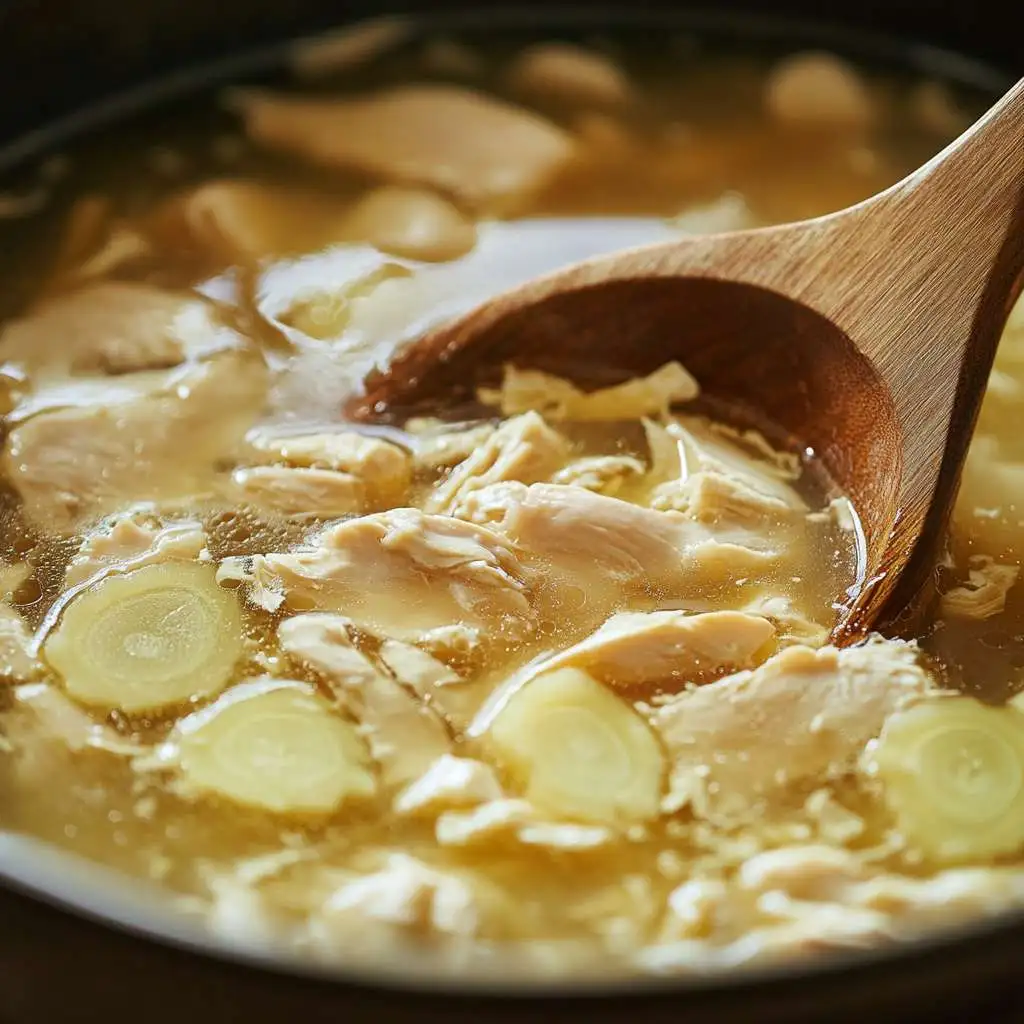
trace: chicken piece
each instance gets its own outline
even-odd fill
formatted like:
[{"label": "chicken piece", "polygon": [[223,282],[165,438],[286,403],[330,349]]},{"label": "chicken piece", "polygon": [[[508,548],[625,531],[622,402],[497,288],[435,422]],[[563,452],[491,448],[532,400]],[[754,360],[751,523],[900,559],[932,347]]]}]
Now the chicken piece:
[{"label": "chicken piece", "polygon": [[296,661],[323,676],[341,704],[362,725],[373,758],[380,766],[385,783],[391,787],[402,787],[419,780],[436,761],[451,751],[451,742],[441,721],[408,691],[380,669],[354,645],[350,621],[338,615],[311,613],[287,619],[280,625],[278,633],[282,648]]},{"label": "chicken piece", "polygon": [[676,888],[668,897],[666,912],[657,941],[666,943],[684,939],[703,937],[713,928],[716,918],[728,900],[728,887],[722,879],[708,878],[692,878]]},{"label": "chicken piece", "polygon": [[168,375],[164,390],[115,405],[90,405],[35,415],[9,433],[2,468],[23,499],[25,516],[38,529],[64,535],[74,534],[84,520],[107,513],[114,507],[146,499],[157,504],[214,492],[218,463],[237,449],[247,429],[263,407],[268,374],[262,362],[240,354],[227,354]]},{"label": "chicken piece", "polygon": [[857,70],[844,60],[830,53],[806,52],[791,55],[773,69],[766,82],[765,100],[768,111],[775,119],[792,125],[808,127],[867,128],[875,119],[876,112],[870,92]]},{"label": "chicken piece", "polygon": [[588,850],[607,845],[614,837],[613,831],[601,825],[546,821],[528,801],[517,799],[494,799],[468,811],[448,811],[437,819],[435,836],[441,846],[473,848],[497,845],[506,846],[511,839],[525,846],[544,847],[559,852]]},{"label": "chicken piece", "polygon": [[395,798],[393,807],[396,812],[403,815],[435,815],[444,809],[468,807],[499,799],[503,796],[501,786],[493,769],[484,763],[473,759],[452,756],[445,754],[433,763],[421,777],[413,782]]},{"label": "chicken piece", "polygon": [[616,496],[628,481],[638,479],[645,471],[644,465],[637,459],[630,456],[595,456],[576,459],[550,477],[552,483],[579,487],[609,496]]},{"label": "chicken piece", "polygon": [[805,780],[825,778],[850,768],[869,740],[878,735],[887,717],[909,699],[934,689],[934,682],[918,663],[914,646],[880,640],[840,651],[828,646],[817,651],[798,646],[787,648],[753,671],[742,672],[680,695],[655,710],[650,718],[667,748],[672,764],[667,811],[689,804],[703,817],[747,812],[761,799],[777,798],[789,786]]},{"label": "chicken piece", "polygon": [[865,877],[866,868],[858,857],[847,851],[824,845],[804,845],[778,848],[761,853],[749,859],[739,868],[738,881],[741,888],[752,892],[763,893],[779,891],[798,900],[844,902],[844,894],[851,884]]},{"label": "chicken piece", "polygon": [[254,90],[236,96],[249,135],[259,144],[296,154],[328,167],[353,170],[401,183],[427,186],[452,194],[475,207],[507,206],[508,200],[520,200],[544,186],[574,155],[573,140],[564,130],[536,115],[475,92],[448,85],[414,85],[383,91],[362,98],[326,100],[284,97]]},{"label": "chicken piece", "polygon": [[256,434],[248,439],[257,453],[269,462],[282,462],[293,467],[331,470],[358,478],[365,491],[369,502],[382,508],[394,506],[405,500],[411,480],[411,456],[397,445],[378,437],[346,432],[287,435]]},{"label": "chicken piece", "polygon": [[100,282],[50,300],[31,313],[7,325],[0,334],[0,361],[13,363],[32,378],[40,376],[61,377],[65,375],[116,374],[173,367],[185,360],[244,345],[242,337],[219,320],[215,306],[195,295],[171,292],[147,284],[126,282]]},{"label": "chicken piece", "polygon": [[468,458],[472,453],[487,443],[498,428],[492,424],[458,427],[430,418],[417,418],[407,422],[404,427],[413,437],[415,460],[418,468],[430,471],[436,471],[454,466]]},{"label": "chicken piece", "polygon": [[754,598],[740,610],[748,614],[762,617],[771,622],[776,631],[776,641],[779,648],[798,645],[813,648],[823,647],[827,642],[829,631],[827,627],[813,621],[797,609],[790,598],[785,595],[767,593]]},{"label": "chicken piece", "polygon": [[800,511],[774,497],[753,488],[743,481],[717,472],[700,471],[689,476],[674,487],[661,487],[652,504],[657,508],[676,510],[710,526],[725,524],[748,529],[764,529],[772,524],[785,521]]},{"label": "chicken piece", "polygon": [[788,481],[799,477],[800,467],[789,454],[776,452],[758,434],[738,434],[720,426],[688,418],[685,423],[677,421],[661,424],[648,420],[644,425],[651,453],[649,479],[652,486],[651,506],[664,510],[689,510],[702,521],[746,527],[766,514],[782,519],[786,510],[803,514],[809,509]]},{"label": "chicken piece", "polygon": [[387,855],[384,865],[379,871],[346,883],[328,898],[321,913],[328,928],[344,926],[337,918],[355,916],[354,926],[365,925],[367,919],[401,927],[419,934],[475,935],[481,928],[481,916],[474,893],[466,875],[439,871],[404,853],[396,852]]},{"label": "chicken piece", "polygon": [[985,619],[1004,611],[1008,593],[1015,584],[1020,572],[1020,566],[998,564],[992,558],[982,555],[974,555],[969,558],[969,572],[967,581],[941,595],[940,608],[942,614],[952,618]]},{"label": "chicken piece", "polygon": [[289,516],[304,516],[323,519],[331,519],[366,511],[367,501],[364,487],[359,479],[351,474],[324,469],[275,466],[260,466],[238,469],[232,475],[232,496],[241,502]]},{"label": "chicken piece", "polygon": [[[359,336],[374,335],[374,327],[367,323],[367,309],[372,322],[374,309],[390,308],[391,303],[402,300],[402,289],[414,280],[412,270],[362,246],[337,246],[323,252],[273,264],[261,276],[259,303],[261,313],[288,334],[297,332],[320,341],[334,341],[351,329]],[[362,368],[323,350],[300,351],[291,365],[289,376],[280,383],[279,404],[286,409],[300,403],[306,409],[314,398],[314,409],[322,410],[324,419],[335,416],[338,388],[349,387],[371,368],[372,360]]]},{"label": "chicken piece", "polygon": [[719,541],[703,526],[676,512],[659,512],[575,487],[541,483],[527,486],[515,483],[496,484],[477,492],[466,513],[478,522],[485,522],[509,536],[530,556],[546,560],[573,578],[597,577],[620,586],[633,585],[644,589],[669,587],[673,594],[696,592],[731,579],[755,577],[777,562],[775,551]]},{"label": "chicken piece", "polygon": [[9,683],[27,683],[38,677],[43,671],[43,667],[32,652],[31,637],[28,627],[21,615],[14,609],[0,602],[0,682]]},{"label": "chicken piece", "polygon": [[149,219],[151,232],[168,245],[197,247],[220,264],[253,263],[267,257],[314,251],[348,239],[345,228],[346,204],[328,196],[278,187],[254,181],[229,180],[209,181],[186,194],[173,197],[159,207]]},{"label": "chicken piece", "polygon": [[629,80],[623,71],[610,59],[600,54],[574,45],[553,42],[533,45],[524,50],[514,59],[506,74],[506,82],[510,91],[530,101],[562,103],[575,106],[606,107],[622,106],[629,102],[632,92]]},{"label": "chicken piece", "polygon": [[350,211],[345,223],[345,232],[350,239],[367,242],[382,252],[402,258],[432,262],[443,262],[457,259],[469,253],[476,246],[477,234],[476,225],[448,200],[429,191],[395,186],[387,186],[370,191]]},{"label": "chicken piece", "polygon": [[628,380],[620,384],[588,392],[582,391],[569,381],[537,370],[521,370],[512,365],[506,365],[500,390],[479,389],[478,398],[485,405],[498,406],[505,417],[531,411],[539,412],[547,420],[588,421],[620,421],[665,415],[673,404],[692,400],[699,395],[699,385],[682,365],[676,362],[669,362],[646,377]]},{"label": "chicken piece", "polygon": [[891,915],[901,929],[914,928],[948,927],[956,921],[971,921],[982,915],[989,916],[1005,913],[1009,908],[1024,906],[1024,873],[1018,868],[956,868],[940,871],[927,879],[895,875],[881,875],[850,886],[844,894],[844,898],[857,906]]},{"label": "chicken piece", "polygon": [[120,736],[111,726],[96,721],[55,686],[41,682],[19,686],[14,689],[14,714],[18,716],[15,722],[9,717],[5,719],[5,735],[17,750],[22,750],[31,758],[34,754],[36,745],[42,742],[58,742],[65,750],[73,753],[94,749],[121,756],[135,756],[141,754],[145,748]]},{"label": "chicken piece", "polygon": [[467,499],[475,492],[490,484],[507,481],[518,481],[529,484],[546,479],[566,461],[569,451],[568,444],[562,436],[550,428],[538,414],[530,411],[503,423],[488,439],[452,470],[430,495],[424,505],[425,511],[465,517]]},{"label": "chicken piece", "polygon": [[445,719],[453,729],[461,732],[468,728],[484,699],[480,687],[470,684],[445,664],[415,645],[392,639],[383,641],[378,653],[379,660],[398,681],[415,692],[426,705]]},{"label": "chicken piece", "polygon": [[650,612],[624,612],[613,615],[593,634],[581,642],[529,667],[529,678],[566,666],[580,668],[612,688],[626,688],[646,684],[671,682],[676,690],[689,683],[705,682],[729,672],[752,667],[766,651],[774,636],[774,628],[768,620],[739,612],[725,611],[691,615],[681,611],[666,610]]},{"label": "chicken piece", "polygon": [[405,508],[349,520],[326,529],[309,548],[254,557],[252,571],[255,577],[276,579],[277,588],[291,602],[306,608],[343,611],[373,633],[413,640],[425,631],[457,622],[520,633],[531,627],[532,616],[524,574],[513,551],[504,538],[490,530],[445,516],[429,515]]},{"label": "chicken piece", "polygon": [[206,547],[206,536],[201,523],[189,519],[173,520],[165,522],[145,507],[123,513],[86,538],[66,569],[64,585],[69,589],[110,570],[126,572],[149,565],[170,561],[195,561],[201,559]]}]

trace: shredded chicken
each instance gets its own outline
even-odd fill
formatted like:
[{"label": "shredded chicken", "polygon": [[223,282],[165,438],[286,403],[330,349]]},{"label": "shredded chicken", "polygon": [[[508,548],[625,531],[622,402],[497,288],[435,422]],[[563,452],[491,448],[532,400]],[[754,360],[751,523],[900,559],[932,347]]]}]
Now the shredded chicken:
[{"label": "shredded chicken", "polygon": [[449,811],[439,817],[436,824],[436,837],[441,846],[472,847],[507,843],[511,838],[524,845],[543,847],[559,851],[587,850],[606,845],[615,837],[612,830],[600,825],[546,821],[528,801],[517,799],[495,799],[469,811]]},{"label": "shredded chicken", "polygon": [[201,524],[196,520],[182,519],[163,521],[148,508],[143,507],[122,513],[87,537],[67,567],[64,587],[71,588],[109,570],[127,571],[167,561],[195,561],[203,555],[206,545],[206,536]]},{"label": "shredded chicken", "polygon": [[405,786],[421,778],[433,763],[451,751],[451,742],[441,721],[412,694],[379,668],[355,646],[350,621],[340,616],[320,613],[311,613],[286,619],[278,629],[281,646],[291,657],[322,675],[342,705],[363,727],[373,758],[380,765],[385,782],[392,787]]},{"label": "shredded chicken", "polygon": [[761,655],[768,653],[775,630],[768,620],[739,612],[725,611],[691,615],[681,611],[619,612],[610,618],[591,636],[579,643],[530,666],[530,676],[536,676],[564,666],[578,667],[611,686],[626,688],[640,684],[670,684],[676,690],[689,683],[706,682],[726,673],[753,666]]},{"label": "shredded chicken", "polygon": [[[414,509],[395,509],[388,512],[352,519],[326,529],[308,548],[253,558],[253,575],[274,580],[277,589],[296,605],[342,611],[380,634],[403,638],[419,636],[423,631],[465,620],[491,629],[499,621],[509,630],[529,628],[531,613],[523,570],[507,541],[493,531],[445,516],[427,515]],[[400,605],[393,598],[398,591],[404,596]]]},{"label": "shredded chicken", "polygon": [[673,760],[667,806],[670,810],[688,804],[700,815],[720,815],[748,811],[761,800],[780,796],[787,787],[807,779],[822,779],[851,767],[868,741],[878,734],[887,716],[909,699],[932,690],[934,684],[918,662],[912,645],[879,640],[851,649],[789,647],[753,671],[743,672],[678,696],[655,710],[651,718]]},{"label": "shredded chicken", "polygon": [[366,511],[367,499],[364,487],[360,479],[350,474],[333,470],[276,466],[259,466],[239,469],[233,473],[231,494],[241,502],[287,515],[331,519]]},{"label": "shredded chicken", "polygon": [[30,631],[22,616],[14,609],[5,604],[0,603],[0,681],[7,683],[28,683],[43,673],[43,667],[32,652]]},{"label": "shredded chicken", "polygon": [[407,815],[432,815],[446,809],[471,806],[502,798],[502,788],[494,771],[488,764],[475,760],[445,754],[433,763],[422,776],[413,782],[395,798],[394,808],[397,813]]},{"label": "shredded chicken", "polygon": [[637,419],[642,417],[665,415],[673,404],[689,401],[697,397],[699,388],[695,380],[679,363],[669,362],[645,378],[634,378],[623,383],[589,392],[582,391],[569,381],[535,370],[521,370],[512,365],[505,366],[501,390],[480,389],[479,400],[485,404],[499,407],[503,416],[511,416],[534,410],[550,421],[609,421]]},{"label": "shredded chicken", "polygon": [[[457,673],[419,646],[392,639],[382,642],[378,655],[380,661],[397,680],[414,691],[433,711],[439,714],[457,731],[465,730],[478,710],[483,698],[479,686],[471,685]],[[431,638],[428,634],[420,640],[430,642]]]},{"label": "shredded chicken", "polygon": [[562,465],[568,456],[568,443],[536,413],[528,412],[505,422],[482,444],[451,470],[447,477],[437,486],[424,504],[425,511],[466,517],[467,501],[473,493],[491,484],[506,481],[518,481],[529,484],[546,479]]},{"label": "shredded chicken", "polygon": [[249,443],[262,459],[272,463],[280,462],[292,467],[337,471],[358,478],[371,503],[384,507],[399,505],[405,498],[411,481],[411,456],[397,445],[378,437],[345,431],[337,433],[278,435],[262,432],[250,436]]},{"label": "shredded chicken", "polygon": [[574,147],[570,135],[537,115],[474,92],[447,85],[420,85],[398,88],[355,99],[299,99],[259,92],[242,92],[235,97],[250,136],[258,143],[299,155],[325,166],[356,170],[400,183],[425,185],[455,195],[475,206],[485,207],[520,199],[540,188],[573,157]]},{"label": "shredded chicken", "polygon": [[352,915],[355,930],[368,919],[402,927],[421,933],[437,932],[450,934],[473,935],[481,928],[480,915],[471,885],[457,874],[439,871],[403,853],[390,853],[382,870],[346,883],[329,897],[321,913],[328,923],[342,915]]},{"label": "shredded chicken", "polygon": [[635,480],[643,475],[645,467],[639,460],[630,456],[593,456],[576,459],[554,474],[551,478],[552,483],[581,487],[608,496],[616,496],[628,482]]},{"label": "shredded chicken", "polygon": [[991,558],[982,554],[970,557],[968,578],[966,582],[949,590],[941,596],[940,607],[942,614],[950,617],[974,619],[985,619],[1000,613],[1004,610],[1008,593],[1015,584],[1020,572],[1020,566],[998,564]]},{"label": "shredded chicken", "polygon": [[0,334],[0,360],[17,365],[32,377],[41,376],[116,374],[173,367],[188,357],[195,358],[244,344],[240,336],[222,321],[213,305],[195,295],[166,291],[146,284],[125,282],[101,282],[53,299],[22,318],[9,323]]},{"label": "shredded chicken", "polygon": [[775,552],[717,540],[705,527],[678,513],[655,511],[576,487],[551,484],[525,485],[512,483],[492,485],[476,493],[466,514],[506,534],[530,555],[547,561],[575,577],[584,579],[595,574],[623,585],[670,588],[673,593],[692,592],[734,578],[749,578],[763,572],[776,560]]},{"label": "shredded chicken", "polygon": [[251,358],[226,354],[171,374],[158,391],[114,405],[99,404],[70,407],[33,416],[10,433],[3,458],[4,469],[23,499],[26,517],[37,527],[61,534],[72,534],[82,521],[141,500],[161,504],[213,492],[218,464],[240,445],[245,432],[262,407],[267,380],[265,365]]}]

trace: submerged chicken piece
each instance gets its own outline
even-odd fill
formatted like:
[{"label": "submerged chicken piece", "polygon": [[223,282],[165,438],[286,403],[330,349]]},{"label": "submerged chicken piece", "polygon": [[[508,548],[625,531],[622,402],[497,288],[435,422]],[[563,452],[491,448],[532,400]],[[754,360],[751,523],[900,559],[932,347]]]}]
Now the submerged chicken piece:
[{"label": "submerged chicken piece", "polygon": [[318,923],[325,933],[348,941],[365,932],[368,922],[378,922],[399,927],[417,935],[435,934],[465,936],[475,935],[485,928],[485,906],[481,906],[481,891],[467,872],[441,871],[403,852],[388,853],[381,869],[345,883],[328,898],[318,916]]},{"label": "submerged chicken piece", "polygon": [[510,364],[505,366],[501,388],[497,391],[482,388],[477,394],[483,404],[499,407],[503,416],[510,416],[530,411],[538,412],[548,420],[585,421],[622,421],[666,414],[673,404],[692,400],[699,395],[699,385],[682,365],[676,362],[669,362],[646,377],[630,379],[620,384],[585,393],[569,381],[537,370],[521,370]]},{"label": "submerged chicken piece", "polygon": [[[98,749],[122,755],[135,755],[144,748],[122,737],[108,724],[99,722],[65,695],[58,687],[44,682],[38,682],[16,687],[13,692],[15,708],[24,715],[25,720],[22,724],[27,734],[32,731],[48,739],[60,741],[69,751],[75,752],[87,749]],[[6,735],[21,731],[7,728]],[[9,719],[4,726],[12,724]]]},{"label": "submerged chicken piece", "polygon": [[588,850],[607,845],[616,837],[613,830],[604,826],[552,820],[540,812],[527,800],[495,798],[470,810],[449,810],[437,819],[435,834],[438,843],[445,847],[472,848],[493,846],[506,847],[511,839],[524,846],[543,847],[559,853]]},{"label": "submerged chicken piece", "polygon": [[372,632],[402,639],[415,638],[428,630],[460,622],[520,633],[530,628],[532,616],[524,573],[512,548],[504,538],[489,529],[444,516],[428,515],[407,507],[353,519],[327,528],[308,548],[253,557],[252,574],[266,583],[272,581],[292,606],[341,611]]},{"label": "submerged chicken piece", "polygon": [[32,652],[30,631],[22,616],[14,609],[0,602],[0,682],[9,683],[27,683],[38,677],[43,671],[43,666]]},{"label": "submerged chicken piece", "polygon": [[649,588],[667,588],[674,593],[691,592],[736,578],[756,576],[777,561],[775,551],[719,541],[705,527],[676,512],[660,512],[573,486],[507,483],[489,486],[474,495],[466,515],[508,535],[529,555],[546,561],[569,576],[584,579],[598,575],[607,582]]},{"label": "submerged chicken piece", "polygon": [[411,693],[378,667],[355,646],[350,620],[338,615],[311,613],[285,619],[278,631],[281,646],[294,659],[323,677],[342,706],[360,723],[374,759],[380,766],[385,783],[390,787],[402,787],[419,780],[438,759],[451,752],[451,741],[441,721]]},{"label": "submerged chicken piece", "polygon": [[787,648],[754,670],[740,673],[680,695],[655,710],[650,718],[666,747],[672,764],[668,810],[690,804],[697,814],[714,816],[750,810],[761,800],[780,796],[788,787],[804,780],[824,778],[851,767],[869,740],[878,735],[887,717],[909,699],[934,689],[934,682],[918,663],[914,646],[878,640],[840,651],[828,646],[816,651],[798,646]]},{"label": "submerged chicken piece", "polygon": [[184,195],[174,197],[159,207],[150,218],[151,232],[167,244],[190,244],[222,263],[248,263],[270,256],[311,251],[345,240],[344,221],[347,214],[345,204],[326,195],[294,190],[255,181],[226,179],[207,182]]},{"label": "submerged chicken piece", "polygon": [[505,422],[437,485],[424,504],[425,511],[466,517],[467,499],[475,492],[495,482],[518,481],[528,484],[544,480],[562,466],[568,456],[569,448],[565,439],[546,424],[537,413],[528,412]]},{"label": "submerged chicken piece", "polygon": [[537,44],[526,49],[515,58],[506,75],[507,86],[516,94],[537,102],[549,101],[582,106],[613,107],[623,105],[630,100],[632,93],[630,82],[625,74],[611,59],[593,51],[569,44],[552,42]]},{"label": "submerged chicken piece", "polygon": [[393,807],[397,813],[407,815],[432,815],[446,809],[472,806],[502,798],[502,789],[493,768],[481,761],[445,754],[433,763],[420,778],[414,781],[396,797]]},{"label": "submerged chicken piece", "polygon": [[646,420],[644,426],[650,452],[651,506],[665,510],[686,510],[701,521],[748,527],[768,515],[780,520],[788,512],[807,513],[809,508],[790,483],[799,476],[799,463],[792,455],[775,451],[758,434],[742,434],[702,421],[689,419],[662,423]]},{"label": "submerged chicken piece", "polygon": [[269,462],[281,462],[293,467],[336,471],[357,478],[371,503],[382,506],[394,506],[405,500],[411,479],[411,458],[404,448],[378,437],[346,431],[342,432],[288,435],[257,434],[248,438],[252,448]]},{"label": "submerged chicken piece", "polygon": [[551,483],[575,486],[609,496],[616,496],[628,481],[637,480],[645,471],[645,466],[636,458],[629,456],[591,456],[574,460],[554,474],[551,478]]},{"label": "submerged chicken piece", "polygon": [[50,300],[19,319],[9,323],[0,334],[0,361],[13,363],[31,377],[42,376],[116,374],[173,367],[185,360],[244,345],[244,339],[219,319],[215,305],[193,294],[163,290],[148,284],[128,282],[100,282]]},{"label": "submerged chicken piece", "polygon": [[705,682],[725,673],[751,667],[767,653],[775,632],[769,620],[739,612],[726,611],[697,614],[667,610],[650,612],[626,612],[615,614],[585,640],[530,667],[529,678],[566,665],[579,668],[610,686],[628,688],[636,685],[671,682],[676,689],[690,683]]},{"label": "submerged chicken piece", "polygon": [[469,426],[450,425],[440,420],[429,418],[415,418],[406,423],[404,429],[413,436],[415,463],[420,470],[436,471],[452,467],[465,460],[476,450],[487,443],[498,427],[492,424],[481,424]]},{"label": "submerged chicken piece", "polygon": [[246,354],[225,354],[168,375],[162,390],[120,404],[71,407],[33,416],[9,434],[3,460],[5,472],[23,499],[25,516],[35,527],[61,534],[72,534],[84,520],[109,512],[112,507],[144,500],[159,505],[213,492],[218,463],[238,449],[245,432],[263,406],[268,372],[262,362]]},{"label": "submerged chicken piece", "polygon": [[997,564],[993,558],[982,555],[970,556],[968,580],[941,595],[940,608],[943,615],[959,618],[985,619],[1004,611],[1008,594],[1016,582],[1020,572],[1020,566]]},{"label": "submerged chicken piece", "polygon": [[472,250],[477,242],[476,225],[448,200],[427,190],[389,186],[370,191],[350,210],[345,222],[346,233],[351,239],[367,242],[382,252],[400,257],[428,262],[441,262],[458,259]]},{"label": "submerged chicken piece", "polygon": [[323,469],[280,466],[259,466],[239,469],[232,474],[232,493],[239,501],[290,516],[305,516],[324,519],[330,519],[366,511],[367,503],[365,489],[361,480],[351,474]]},{"label": "submerged chicken piece", "polygon": [[148,508],[144,507],[122,513],[87,536],[82,545],[67,567],[64,580],[66,588],[74,587],[99,574],[112,570],[126,572],[148,565],[169,561],[195,561],[200,559],[206,547],[206,536],[202,525],[197,520],[183,519],[163,521]]},{"label": "submerged chicken piece", "polygon": [[573,157],[574,144],[567,132],[535,114],[478,93],[448,85],[416,85],[397,88],[354,99],[294,98],[253,91],[237,94],[237,103],[250,136],[260,144],[297,154],[325,166],[358,171],[402,183],[426,185],[454,195],[475,206],[488,207],[520,199],[542,187]]},{"label": "submerged chicken piece", "polygon": [[765,593],[759,595],[739,609],[748,614],[762,617],[771,622],[776,631],[776,641],[779,648],[797,645],[813,648],[824,646],[828,641],[829,628],[813,620],[797,608],[791,598],[781,594]]},{"label": "submerged chicken piece", "polygon": [[[378,653],[379,660],[397,680],[415,692],[427,706],[440,715],[457,731],[465,730],[477,712],[484,697],[479,686],[473,685],[445,664],[420,647],[393,639],[383,641]],[[431,638],[427,635],[424,639],[429,643]]]}]

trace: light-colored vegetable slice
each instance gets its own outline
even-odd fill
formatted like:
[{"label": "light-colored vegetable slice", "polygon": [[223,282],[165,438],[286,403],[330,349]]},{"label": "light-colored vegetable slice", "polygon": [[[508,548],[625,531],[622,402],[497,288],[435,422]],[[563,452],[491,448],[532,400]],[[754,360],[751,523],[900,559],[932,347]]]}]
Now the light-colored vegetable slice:
[{"label": "light-colored vegetable slice", "polygon": [[213,704],[181,721],[177,731],[179,765],[186,780],[199,790],[217,794],[238,803],[280,813],[330,813],[350,797],[372,797],[377,785],[369,769],[369,754],[354,725],[337,715],[311,686],[300,682],[267,678],[249,681],[231,689]]},{"label": "light-colored vegetable slice", "polygon": [[908,841],[937,862],[953,862],[1012,853],[1024,846],[1024,715],[1014,707],[994,708],[967,697],[953,697],[920,703],[890,717],[874,749],[868,753],[868,770],[883,782],[886,801],[896,817],[898,829]]},{"label": "light-colored vegetable slice", "polygon": [[628,705],[586,673],[575,669],[560,669],[536,678],[515,693],[490,726],[489,737],[532,803],[551,813],[582,820],[613,823],[645,820],[657,816],[662,786],[663,754],[657,739],[642,718]]},{"label": "light-colored vegetable slice", "polygon": [[154,710],[219,692],[227,682],[242,652],[242,615],[235,595],[217,586],[214,566],[191,563],[167,563],[144,567],[132,573],[108,577],[74,598],[65,610],[58,629],[45,641],[44,654],[51,666],[62,676],[69,695],[87,705],[120,709],[130,713]]}]

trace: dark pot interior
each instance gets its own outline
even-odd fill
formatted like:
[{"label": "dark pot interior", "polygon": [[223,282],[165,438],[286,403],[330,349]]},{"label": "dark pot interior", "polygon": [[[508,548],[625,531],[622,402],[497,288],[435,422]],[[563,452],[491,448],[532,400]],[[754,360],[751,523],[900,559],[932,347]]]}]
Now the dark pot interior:
[{"label": "dark pot interior", "polygon": [[[197,952],[189,935],[162,942],[143,937],[161,931],[158,915],[140,909],[116,884],[79,877],[65,862],[32,853],[12,855],[0,844],[0,1019],[10,1023],[154,1018],[264,1021],[411,1020],[416,1022],[549,1019],[575,1012],[592,1019],[771,1021],[861,1019],[865,1012],[923,1020],[1018,1019],[1024,1012],[1024,986],[1016,1015],[1011,1006],[1024,952],[1024,924],[1014,921],[899,952],[803,972],[767,974],[697,987],[683,980],[630,991],[521,997],[387,988],[370,980],[325,980]],[[67,116],[161,79],[164,93],[186,89],[198,80],[193,71],[220,60],[223,75],[261,63],[222,63],[229,56],[271,50],[282,41],[390,9],[437,14],[449,6],[429,3],[354,4],[315,0],[219,0],[215,3],[173,0],[8,0],[0,14],[0,163],[8,163],[87,123]],[[833,24],[819,40],[856,50],[874,45],[857,34],[869,32],[896,42],[878,51],[991,89],[1024,70],[1024,46],[1018,33],[1006,30],[995,0],[950,5],[933,0],[866,0],[827,8],[810,0],[716,0],[712,16],[689,10],[689,4],[633,1],[622,8],[577,7],[561,13],[542,3],[523,3],[503,16],[479,5],[456,17],[484,23],[557,26],[642,19],[655,31],[667,18],[720,32],[739,13],[736,30],[809,39],[799,23],[828,13]],[[63,121],[55,133],[38,130]],[[953,58],[943,48],[974,59]],[[107,102],[105,118],[117,113]]]}]

